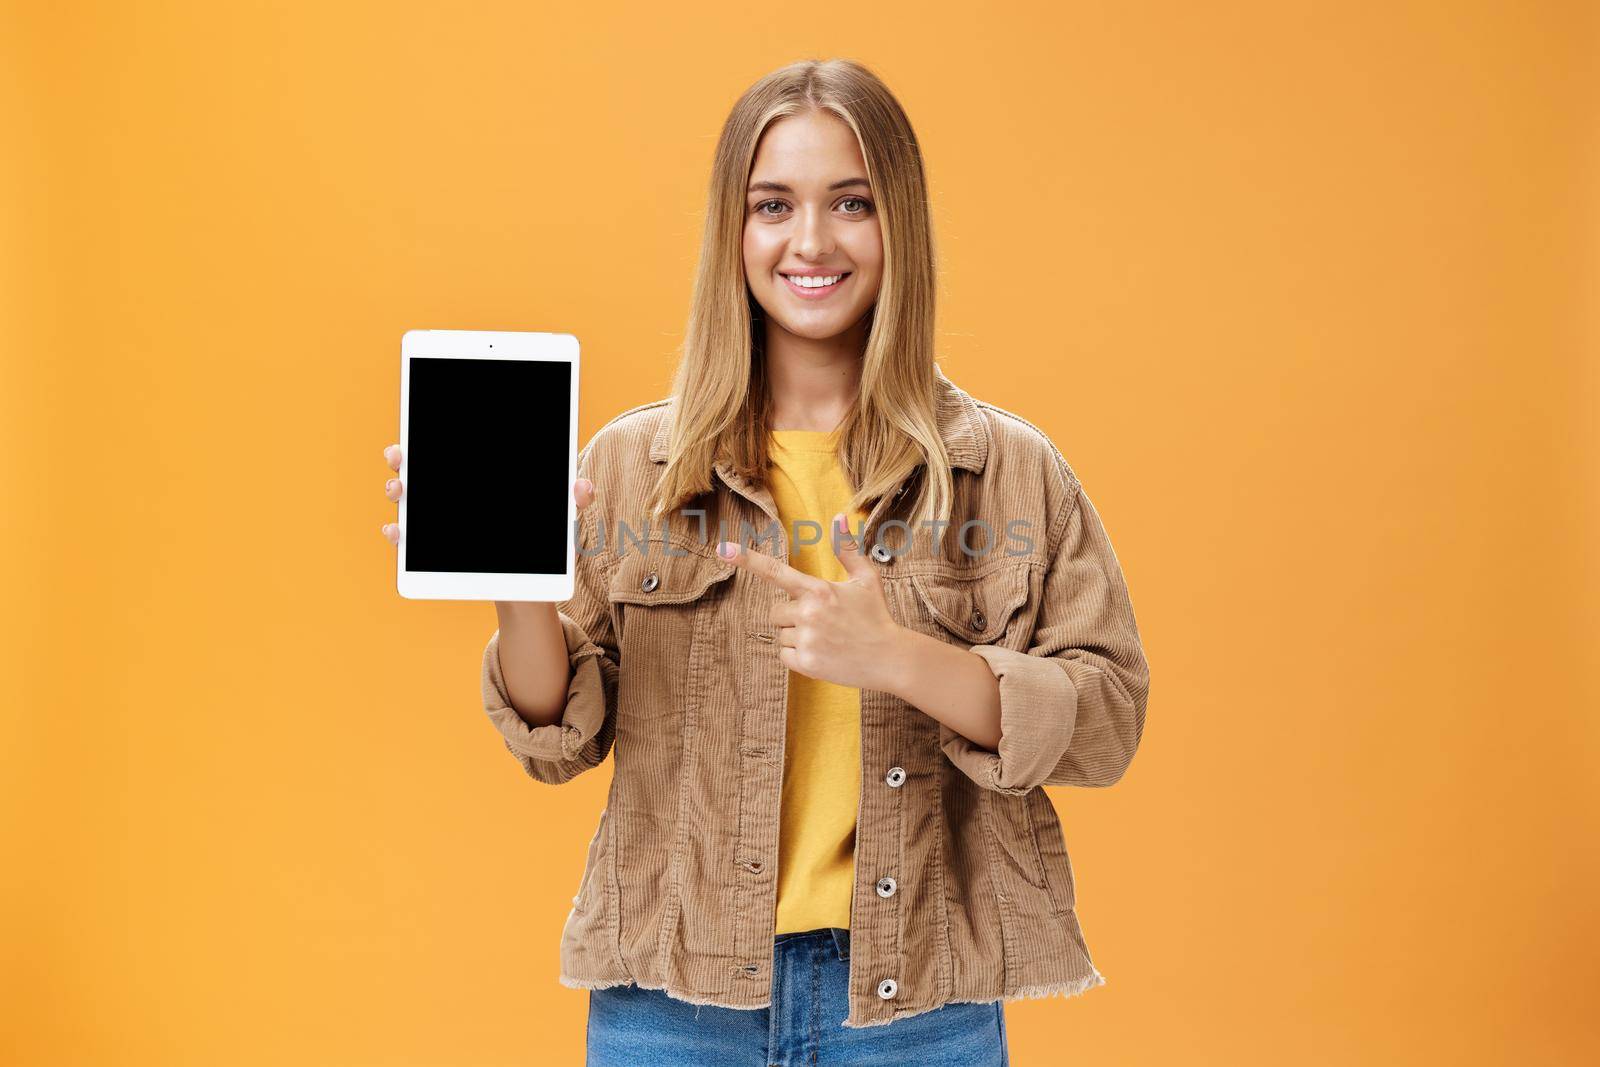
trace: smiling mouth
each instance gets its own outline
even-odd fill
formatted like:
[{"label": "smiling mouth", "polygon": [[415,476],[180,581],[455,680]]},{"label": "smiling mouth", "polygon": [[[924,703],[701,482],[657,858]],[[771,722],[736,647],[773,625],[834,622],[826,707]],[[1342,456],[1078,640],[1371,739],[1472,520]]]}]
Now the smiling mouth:
[{"label": "smiling mouth", "polygon": [[[804,299],[819,299],[838,290],[853,272],[841,272],[835,275],[814,277],[780,274],[789,290],[796,295]],[[821,282],[825,284],[807,284]]]}]

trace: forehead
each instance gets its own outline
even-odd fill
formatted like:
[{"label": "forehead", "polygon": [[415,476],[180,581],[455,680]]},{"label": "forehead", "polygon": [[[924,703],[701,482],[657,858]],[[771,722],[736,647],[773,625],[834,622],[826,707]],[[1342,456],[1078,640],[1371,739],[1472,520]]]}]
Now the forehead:
[{"label": "forehead", "polygon": [[751,180],[773,180],[796,186],[823,185],[840,178],[866,176],[866,166],[855,134],[844,121],[829,113],[808,112],[778,119],[767,127],[758,144],[751,172]]}]

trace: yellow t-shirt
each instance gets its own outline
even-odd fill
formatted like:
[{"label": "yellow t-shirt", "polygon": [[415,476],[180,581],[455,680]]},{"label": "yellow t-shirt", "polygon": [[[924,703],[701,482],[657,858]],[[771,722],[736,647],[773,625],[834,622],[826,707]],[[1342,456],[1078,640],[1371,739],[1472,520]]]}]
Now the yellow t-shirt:
[{"label": "yellow t-shirt", "polygon": [[[775,934],[829,927],[848,928],[853,895],[855,836],[860,790],[860,689],[814,679],[791,670],[788,680],[788,704],[781,805],[779,863]],[[836,431],[777,430],[771,432],[769,484],[790,548],[790,566],[828,581],[845,581],[849,576],[833,552],[828,525],[833,514],[845,509],[852,492],[835,455]],[[861,511],[848,512],[851,530],[858,530],[866,515]],[[821,528],[820,540],[810,545],[794,543],[819,537],[817,528],[796,523],[807,519]]]}]

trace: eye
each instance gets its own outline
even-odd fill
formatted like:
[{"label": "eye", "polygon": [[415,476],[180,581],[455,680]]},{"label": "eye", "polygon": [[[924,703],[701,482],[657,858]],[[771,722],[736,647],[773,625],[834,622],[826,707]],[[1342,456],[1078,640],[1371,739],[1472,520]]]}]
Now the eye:
[{"label": "eye", "polygon": [[771,217],[776,217],[777,212],[769,212],[764,209],[772,205],[776,205],[780,207],[787,206],[780,200],[768,200],[757,204],[754,209],[755,213],[760,214],[765,214]]},{"label": "eye", "polygon": [[848,213],[855,214],[864,214],[869,213],[872,209],[872,204],[864,198],[855,196],[850,196],[841,201],[841,205],[856,203],[862,207]]}]

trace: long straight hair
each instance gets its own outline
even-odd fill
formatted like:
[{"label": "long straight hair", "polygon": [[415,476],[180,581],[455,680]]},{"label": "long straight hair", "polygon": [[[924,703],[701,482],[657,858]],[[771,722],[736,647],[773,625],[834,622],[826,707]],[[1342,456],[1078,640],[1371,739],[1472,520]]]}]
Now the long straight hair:
[{"label": "long straight hair", "polygon": [[648,504],[656,518],[712,490],[713,463],[720,462],[759,485],[766,483],[770,398],[758,304],[748,288],[743,262],[743,232],[748,181],[758,143],[767,126],[781,118],[816,110],[839,116],[857,136],[875,198],[885,252],[879,296],[872,307],[858,393],[841,423],[839,460],[854,493],[848,507],[865,511],[923,464],[927,470],[909,507],[898,507],[915,529],[923,520],[948,521],[953,504],[949,459],[938,430],[935,361],[935,254],[923,158],[913,128],[896,98],[874,73],[850,59],[796,61],[761,78],[738,99],[722,127],[713,162],[704,232],[681,359],[674,376],[668,459]]}]

